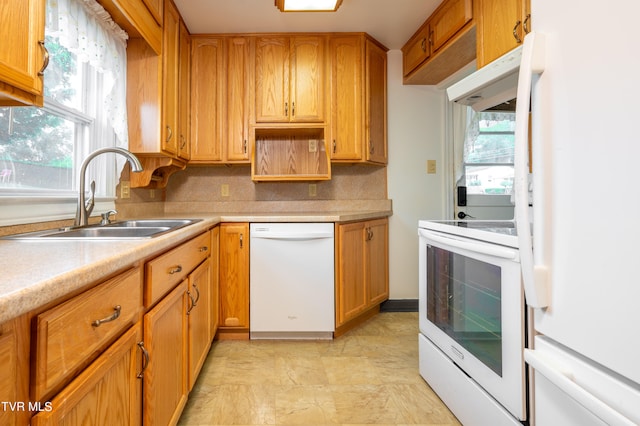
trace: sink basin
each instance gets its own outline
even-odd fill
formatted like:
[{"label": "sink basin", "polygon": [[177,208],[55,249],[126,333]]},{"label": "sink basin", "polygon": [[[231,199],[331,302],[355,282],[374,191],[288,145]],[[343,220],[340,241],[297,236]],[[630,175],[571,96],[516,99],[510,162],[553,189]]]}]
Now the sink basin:
[{"label": "sink basin", "polygon": [[120,240],[127,239],[131,240],[153,238],[186,226],[200,221],[202,219],[139,219],[111,223],[106,225],[92,225],[84,227],[55,229],[7,236],[2,238],[7,239],[48,240]]}]

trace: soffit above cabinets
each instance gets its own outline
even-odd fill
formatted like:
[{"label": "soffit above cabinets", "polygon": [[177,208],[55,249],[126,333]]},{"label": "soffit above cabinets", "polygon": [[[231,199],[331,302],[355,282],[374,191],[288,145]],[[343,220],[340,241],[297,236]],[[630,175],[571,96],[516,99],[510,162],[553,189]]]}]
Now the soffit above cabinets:
[{"label": "soffit above cabinets", "polygon": [[436,8],[442,0],[344,0],[336,12],[281,13],[275,6],[274,0],[174,0],[191,34],[230,33],[287,32],[366,32],[390,49],[400,49],[413,33]]}]

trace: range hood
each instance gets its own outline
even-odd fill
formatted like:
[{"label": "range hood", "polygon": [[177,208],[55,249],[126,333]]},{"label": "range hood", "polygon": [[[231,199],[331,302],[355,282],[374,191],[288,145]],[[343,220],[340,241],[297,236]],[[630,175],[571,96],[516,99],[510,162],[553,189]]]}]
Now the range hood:
[{"label": "range hood", "polygon": [[522,46],[519,46],[451,86],[446,91],[450,101],[470,106],[476,111],[483,111],[512,100],[516,98],[518,75],[522,53]]}]

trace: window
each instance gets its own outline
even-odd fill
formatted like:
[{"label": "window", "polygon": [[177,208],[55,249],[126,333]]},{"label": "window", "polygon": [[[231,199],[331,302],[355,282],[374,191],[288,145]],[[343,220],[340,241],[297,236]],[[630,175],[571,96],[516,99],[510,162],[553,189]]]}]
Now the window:
[{"label": "window", "polygon": [[514,161],[515,125],[515,113],[509,112],[495,112],[489,111],[476,113],[469,109],[469,118],[464,145],[463,162],[464,176],[468,194],[503,195],[511,194],[514,178],[514,172],[513,165]]},{"label": "window", "polygon": [[[45,43],[50,55],[50,63],[44,75],[44,107],[0,107],[0,225],[69,218],[74,214],[77,195],[77,175],[83,158],[96,149],[107,146],[127,146],[125,74],[126,76],[126,34],[112,22],[107,12],[94,1],[74,0],[48,0]],[[115,197],[115,188],[123,160],[117,160],[115,156],[105,155],[93,161],[88,172],[88,181],[96,180],[96,213],[112,208]]]}]

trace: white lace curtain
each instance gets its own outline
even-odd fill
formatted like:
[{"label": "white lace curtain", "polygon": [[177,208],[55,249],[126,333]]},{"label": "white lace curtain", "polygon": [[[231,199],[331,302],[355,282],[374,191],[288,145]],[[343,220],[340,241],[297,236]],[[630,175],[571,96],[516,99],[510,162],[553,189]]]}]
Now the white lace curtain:
[{"label": "white lace curtain", "polygon": [[110,14],[94,0],[47,0],[47,19],[46,28],[47,34],[59,37],[61,44],[77,56],[79,61],[89,63],[103,75],[104,82],[103,99],[103,107],[104,115],[115,133],[117,140],[117,145],[125,147],[128,145],[128,136],[126,114],[126,42],[128,35],[111,18]]}]

